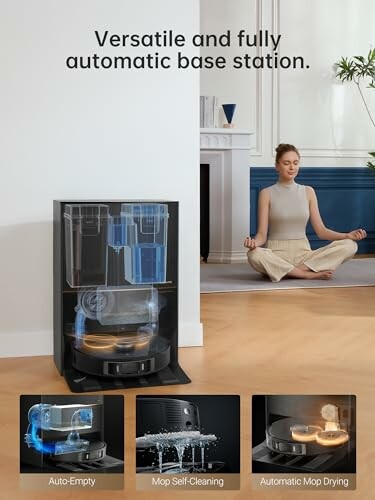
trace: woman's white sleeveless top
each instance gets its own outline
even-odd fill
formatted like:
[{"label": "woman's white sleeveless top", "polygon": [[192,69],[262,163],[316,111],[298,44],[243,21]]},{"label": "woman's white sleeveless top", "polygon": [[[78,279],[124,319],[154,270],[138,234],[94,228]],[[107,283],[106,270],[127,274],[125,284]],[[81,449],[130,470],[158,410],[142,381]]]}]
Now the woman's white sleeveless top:
[{"label": "woman's white sleeveless top", "polygon": [[302,239],[306,237],[306,226],[309,219],[309,204],[305,186],[294,183],[287,185],[276,183],[269,188],[270,199],[269,226],[268,239],[275,240],[279,240]]}]

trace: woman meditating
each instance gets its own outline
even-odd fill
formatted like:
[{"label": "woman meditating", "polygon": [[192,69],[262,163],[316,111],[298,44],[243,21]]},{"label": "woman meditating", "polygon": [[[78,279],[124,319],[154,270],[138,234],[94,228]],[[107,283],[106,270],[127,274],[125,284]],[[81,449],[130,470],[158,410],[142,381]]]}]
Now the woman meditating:
[{"label": "woman meditating", "polygon": [[[342,263],[352,258],[356,252],[358,247],[356,241],[366,238],[366,231],[362,229],[356,229],[346,233],[337,232],[326,228],[320,216],[316,194],[313,188],[297,184],[295,180],[299,170],[300,155],[295,146],[288,144],[280,144],[276,149],[276,169],[279,175],[278,182],[270,187],[264,189],[260,192],[258,208],[258,231],[254,238],[249,237],[245,239],[244,246],[248,248],[248,262],[257,271],[267,276],[274,282],[278,282],[283,278],[320,279],[331,279],[336,268]],[[333,241],[328,245],[312,251],[306,235],[306,226],[309,220],[319,239]]]}]

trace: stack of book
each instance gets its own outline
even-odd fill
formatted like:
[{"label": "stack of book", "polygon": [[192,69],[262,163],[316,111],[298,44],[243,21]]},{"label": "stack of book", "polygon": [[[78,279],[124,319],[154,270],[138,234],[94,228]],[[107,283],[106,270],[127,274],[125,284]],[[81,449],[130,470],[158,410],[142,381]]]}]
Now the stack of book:
[{"label": "stack of book", "polygon": [[214,96],[200,96],[200,128],[214,128],[218,127],[218,98]]}]

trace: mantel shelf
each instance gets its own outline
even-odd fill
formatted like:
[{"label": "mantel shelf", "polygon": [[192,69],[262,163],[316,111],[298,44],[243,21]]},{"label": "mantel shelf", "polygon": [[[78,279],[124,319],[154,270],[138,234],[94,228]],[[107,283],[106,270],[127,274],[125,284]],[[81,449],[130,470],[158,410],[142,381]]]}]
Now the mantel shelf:
[{"label": "mantel shelf", "polygon": [[205,129],[200,129],[200,150],[250,150],[250,143],[253,132],[244,129],[218,128],[209,128]]},{"label": "mantel shelf", "polygon": [[245,129],[229,128],[201,128],[200,131],[201,134],[227,134],[234,135],[238,134],[245,135],[254,135],[254,133],[249,130]]}]

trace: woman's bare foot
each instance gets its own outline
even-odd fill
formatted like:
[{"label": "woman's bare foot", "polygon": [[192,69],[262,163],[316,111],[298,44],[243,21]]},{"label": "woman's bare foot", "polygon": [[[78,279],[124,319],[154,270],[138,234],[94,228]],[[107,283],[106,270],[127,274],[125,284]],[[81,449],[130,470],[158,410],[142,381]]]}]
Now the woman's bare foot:
[{"label": "woman's bare foot", "polygon": [[291,278],[307,279],[311,279],[328,280],[333,278],[334,272],[333,270],[326,270],[315,272],[309,269],[304,266],[305,268],[296,267],[285,276]]},{"label": "woman's bare foot", "polygon": [[312,272],[313,275],[315,275],[311,278],[308,279],[318,279],[329,280],[333,278],[334,272],[333,270],[322,270],[324,271],[316,272]]}]

